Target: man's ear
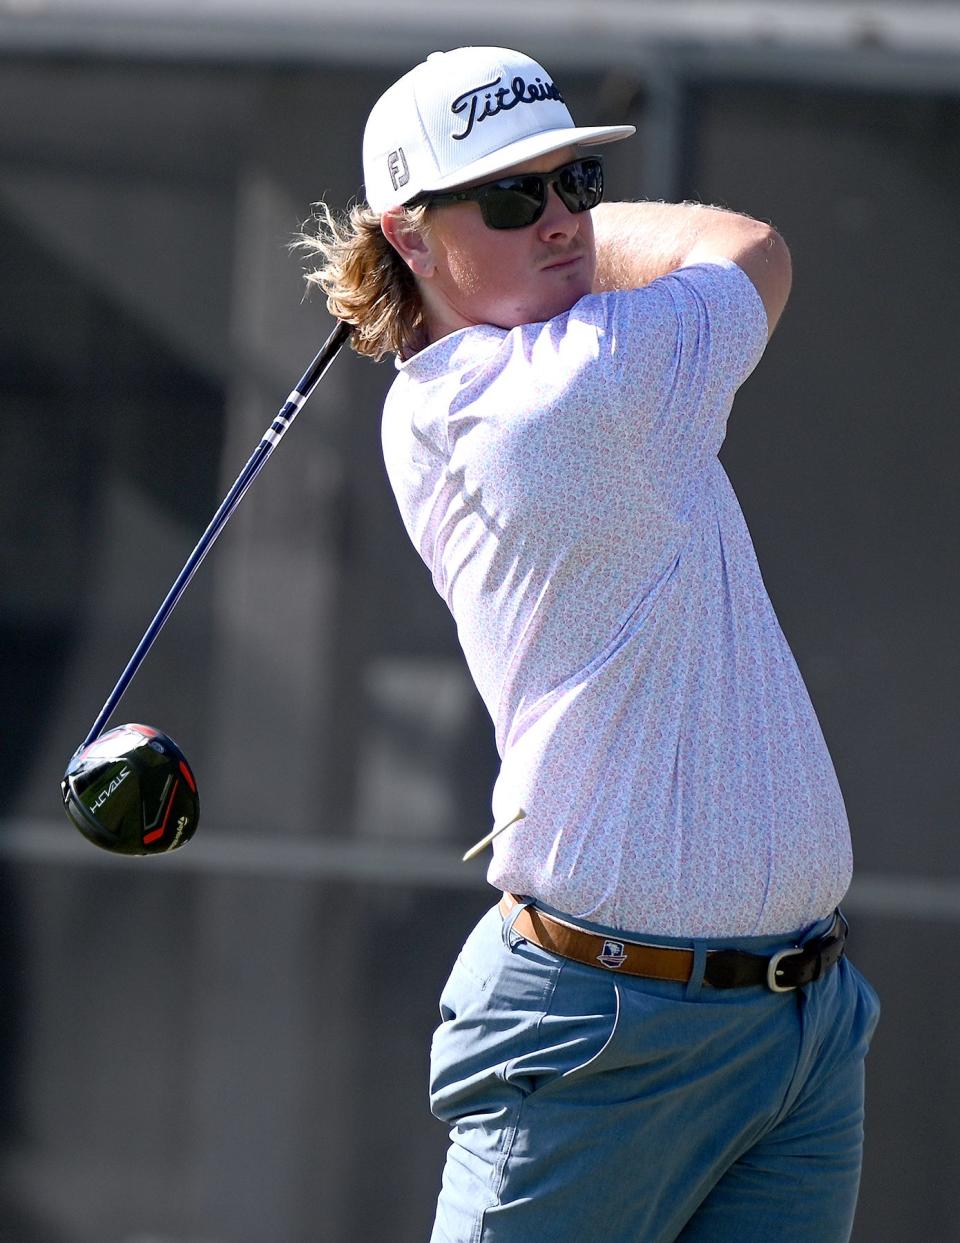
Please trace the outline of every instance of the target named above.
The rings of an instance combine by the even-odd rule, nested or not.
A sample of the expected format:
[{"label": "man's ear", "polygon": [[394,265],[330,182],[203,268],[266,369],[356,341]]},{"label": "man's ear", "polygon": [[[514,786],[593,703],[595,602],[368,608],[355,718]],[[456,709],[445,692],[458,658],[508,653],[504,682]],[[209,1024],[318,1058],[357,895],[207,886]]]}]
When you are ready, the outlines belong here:
[{"label": "man's ear", "polygon": [[382,213],[380,221],[384,235],[416,277],[430,277],[436,266],[430,245],[424,233],[409,222],[402,208],[395,208]]}]

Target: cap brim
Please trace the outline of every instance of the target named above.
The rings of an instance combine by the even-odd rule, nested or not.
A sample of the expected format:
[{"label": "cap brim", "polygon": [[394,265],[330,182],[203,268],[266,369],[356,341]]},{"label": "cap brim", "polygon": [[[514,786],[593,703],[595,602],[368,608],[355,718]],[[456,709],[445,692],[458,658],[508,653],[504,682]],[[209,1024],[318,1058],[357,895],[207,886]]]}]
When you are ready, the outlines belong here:
[{"label": "cap brim", "polygon": [[457,170],[455,174],[437,179],[428,186],[421,187],[416,193],[445,190],[484,179],[541,155],[545,155],[568,146],[593,146],[628,138],[635,133],[636,127],[628,125],[599,127],[569,127],[541,132],[518,140]]}]

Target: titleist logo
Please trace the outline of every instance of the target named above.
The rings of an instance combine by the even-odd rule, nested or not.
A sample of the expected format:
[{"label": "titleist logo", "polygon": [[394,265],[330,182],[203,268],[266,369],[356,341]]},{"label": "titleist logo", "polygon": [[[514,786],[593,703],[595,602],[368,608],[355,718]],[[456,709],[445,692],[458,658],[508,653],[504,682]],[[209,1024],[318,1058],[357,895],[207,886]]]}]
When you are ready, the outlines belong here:
[{"label": "titleist logo", "polygon": [[500,86],[501,77],[466,91],[454,100],[450,110],[457,115],[467,113],[465,130],[452,135],[453,139],[461,140],[467,138],[477,124],[504,111],[508,111],[521,104],[527,104],[550,100],[564,102],[561,93],[552,82],[543,82],[538,76],[533,83],[528,83],[520,76],[515,76],[509,86]]}]

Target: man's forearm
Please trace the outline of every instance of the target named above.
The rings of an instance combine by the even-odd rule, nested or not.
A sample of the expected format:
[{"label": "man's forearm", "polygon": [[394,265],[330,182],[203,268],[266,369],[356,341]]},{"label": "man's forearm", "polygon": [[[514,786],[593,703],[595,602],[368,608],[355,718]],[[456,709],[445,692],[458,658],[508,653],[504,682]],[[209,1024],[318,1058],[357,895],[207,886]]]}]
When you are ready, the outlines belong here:
[{"label": "man's forearm", "polygon": [[597,292],[641,287],[682,265],[686,255],[699,238],[713,210],[699,205],[652,202],[612,202],[599,205],[592,213],[596,239],[597,269],[594,287]]},{"label": "man's forearm", "polygon": [[790,292],[792,277],[791,253],[773,226],[720,208],[685,203],[677,204],[644,202],[601,204],[592,211],[598,260],[593,290],[598,293],[639,288],[684,265],[727,257],[747,274],[764,303],[770,333],[775,328]]},{"label": "man's forearm", "polygon": [[595,292],[639,288],[683,265],[697,248],[704,250],[704,242],[715,244],[717,255],[726,255],[744,233],[761,226],[750,218],[718,208],[691,203],[629,202],[603,203],[592,211],[597,246],[597,271],[594,286]]}]

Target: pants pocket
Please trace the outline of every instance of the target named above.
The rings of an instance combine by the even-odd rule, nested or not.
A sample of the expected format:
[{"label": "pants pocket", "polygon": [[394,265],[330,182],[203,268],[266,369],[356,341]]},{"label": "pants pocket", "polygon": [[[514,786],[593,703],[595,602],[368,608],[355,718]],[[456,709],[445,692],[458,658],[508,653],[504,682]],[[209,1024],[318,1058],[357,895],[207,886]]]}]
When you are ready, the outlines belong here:
[{"label": "pants pocket", "polygon": [[501,1072],[503,1080],[526,1096],[562,1085],[567,1086],[601,1070],[612,1062],[621,1013],[621,994],[614,979],[586,967],[587,976],[564,963],[547,1009],[527,1036],[526,1047],[505,1062]]},{"label": "pants pocket", "polygon": [[441,1023],[434,1033],[431,1049],[430,1098],[432,1112],[449,1123],[470,1112],[498,1109],[503,1103],[506,1065],[536,1048],[538,1026],[548,1014],[562,961],[537,949],[536,955],[524,954],[525,943],[511,949],[504,945],[497,926],[494,935],[470,939],[457,960],[442,993],[440,1003]]},{"label": "pants pocket", "polygon": [[866,978],[854,965],[850,960],[845,958],[840,965],[850,975],[857,989],[857,1007],[855,1023],[859,1031],[864,1053],[868,1049],[878,1024],[881,1012],[881,1005],[878,995]]}]

